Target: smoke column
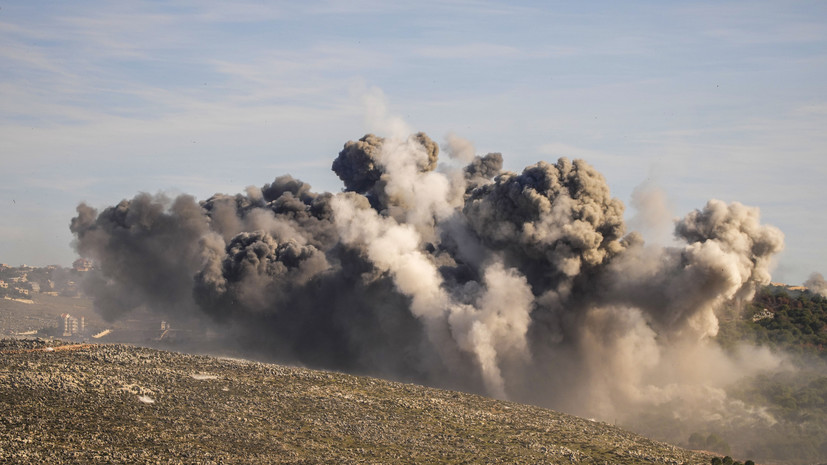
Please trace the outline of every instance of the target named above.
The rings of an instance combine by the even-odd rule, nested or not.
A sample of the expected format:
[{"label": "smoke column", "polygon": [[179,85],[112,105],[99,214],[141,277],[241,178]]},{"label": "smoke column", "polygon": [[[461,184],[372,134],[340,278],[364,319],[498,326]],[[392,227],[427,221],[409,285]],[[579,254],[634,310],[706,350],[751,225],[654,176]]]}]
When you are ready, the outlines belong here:
[{"label": "smoke column", "polygon": [[674,246],[648,245],[637,232],[625,231],[623,203],[611,195],[604,177],[583,160],[534,163],[519,173],[504,171],[502,154],[475,155],[472,143],[451,135],[443,146],[451,160],[439,165],[439,145],[422,132],[408,137],[383,138],[370,134],[345,144],[331,165],[345,187],[340,193],[314,193],[308,185],[287,175],[237,195],[216,194],[208,199],[141,194],[99,211],[81,203],[71,223],[77,252],[98,266],[84,285],[101,315],[113,320],[141,307],[174,319],[202,318],[226,327],[252,356],[462,389],[543,405],[586,416],[634,423],[636,412],[668,405],[673,419],[690,423],[725,411],[730,415],[772,422],[727,400],[722,388],[739,377],[781,364],[779,356],[747,347],[737,356],[726,355],[708,340],[718,332],[718,313],[724,304],[752,298],[757,288],[770,282],[770,261],[784,246],[780,230],[761,223],[757,208],[714,200],[674,222]]},{"label": "smoke column", "polygon": [[822,274],[815,272],[810,275],[809,279],[803,283],[804,286],[813,292],[821,295],[827,298],[827,282]]}]

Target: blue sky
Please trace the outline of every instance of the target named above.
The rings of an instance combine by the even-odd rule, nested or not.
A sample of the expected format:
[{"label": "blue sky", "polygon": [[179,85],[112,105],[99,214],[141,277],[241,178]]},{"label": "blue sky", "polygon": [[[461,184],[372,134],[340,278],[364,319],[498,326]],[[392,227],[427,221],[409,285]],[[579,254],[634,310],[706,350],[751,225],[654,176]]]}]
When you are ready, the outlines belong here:
[{"label": "blue sky", "polygon": [[787,241],[773,278],[799,284],[813,271],[827,272],[827,198],[824,187],[827,165],[827,5],[823,1],[607,2],[512,2],[456,1],[385,2],[366,0],[342,2],[284,2],[150,1],[0,2],[0,263],[69,264],[74,258],[68,224],[79,201],[101,208],[142,192],[190,193],[202,199],[216,192],[235,193],[288,173],[308,182],[318,191],[337,191],[342,187],[329,166],[344,142],[372,131],[381,133],[390,117],[441,142],[449,132],[473,141],[478,153],[502,151],[507,169],[518,170],[541,159],[584,158],[605,174],[613,193],[627,204],[637,185],[657,186],[665,192],[673,216],[681,216],[715,198],[760,207],[763,221],[783,229]]}]

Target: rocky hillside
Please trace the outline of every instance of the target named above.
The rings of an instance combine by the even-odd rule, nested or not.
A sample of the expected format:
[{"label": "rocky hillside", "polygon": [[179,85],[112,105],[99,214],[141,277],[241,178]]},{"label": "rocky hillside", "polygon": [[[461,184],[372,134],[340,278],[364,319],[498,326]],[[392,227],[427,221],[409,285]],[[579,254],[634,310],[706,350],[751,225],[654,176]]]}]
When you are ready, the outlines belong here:
[{"label": "rocky hillside", "polygon": [[243,361],[179,354],[121,345],[78,345],[39,341],[4,340],[0,342],[0,463],[483,463],[696,464],[709,463],[710,457],[657,442],[608,425],[529,406],[494,400],[485,397],[348,375]]}]

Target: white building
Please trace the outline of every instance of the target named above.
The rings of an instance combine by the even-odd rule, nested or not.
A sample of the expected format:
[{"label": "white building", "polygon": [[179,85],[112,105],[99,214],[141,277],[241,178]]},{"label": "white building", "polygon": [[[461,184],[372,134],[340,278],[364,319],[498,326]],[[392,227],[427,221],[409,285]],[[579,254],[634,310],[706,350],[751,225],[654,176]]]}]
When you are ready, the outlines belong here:
[{"label": "white building", "polygon": [[81,317],[80,319],[73,317],[69,313],[65,313],[60,315],[60,328],[62,331],[62,336],[66,337],[71,336],[85,332],[85,318]]}]

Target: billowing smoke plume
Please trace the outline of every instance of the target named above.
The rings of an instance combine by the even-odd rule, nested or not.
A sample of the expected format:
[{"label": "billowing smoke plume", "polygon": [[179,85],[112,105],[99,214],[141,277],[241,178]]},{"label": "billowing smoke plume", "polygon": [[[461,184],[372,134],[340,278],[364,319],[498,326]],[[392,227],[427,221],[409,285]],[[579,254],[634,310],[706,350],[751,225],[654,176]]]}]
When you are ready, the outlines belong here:
[{"label": "billowing smoke plume", "polygon": [[827,297],[827,282],[821,273],[813,272],[807,280],[803,285],[809,290],[814,293]]},{"label": "billowing smoke plume", "polygon": [[770,354],[749,352],[733,359],[706,341],[718,331],[718,313],[725,304],[751,298],[758,286],[769,283],[770,260],[783,246],[783,235],[774,227],[760,224],[758,209],[713,200],[675,223],[676,246],[645,245],[639,234],[625,231],[623,203],[612,197],[604,177],[583,160],[536,163],[519,173],[504,171],[502,154],[475,155],[473,144],[452,135],[444,146],[452,160],[438,165],[439,146],[422,132],[404,139],[369,136],[346,143],[331,167],[345,185],[343,193],[314,193],[308,185],[287,175],[235,196],[219,194],[200,202],[186,195],[173,199],[142,194],[99,212],[82,203],[71,225],[78,254],[94,260],[98,268],[86,286],[101,314],[115,319],[141,306],[174,318],[205,318],[228,329],[250,353],[279,360],[466,389],[536,403],[607,420],[635,420],[629,413],[666,404],[684,421],[721,410],[722,387],[736,378],[780,362]]}]

